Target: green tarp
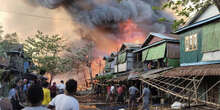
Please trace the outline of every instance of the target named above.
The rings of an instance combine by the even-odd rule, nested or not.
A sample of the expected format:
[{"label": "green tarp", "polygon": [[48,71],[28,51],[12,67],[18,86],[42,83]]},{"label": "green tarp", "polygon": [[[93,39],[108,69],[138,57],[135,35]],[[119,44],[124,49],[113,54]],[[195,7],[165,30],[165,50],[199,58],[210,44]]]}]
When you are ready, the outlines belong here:
[{"label": "green tarp", "polygon": [[220,50],[220,35],[219,37],[220,33],[220,23],[216,23],[214,24],[210,24],[206,26],[205,25],[202,31],[202,51],[204,52],[208,52],[213,51]]},{"label": "green tarp", "polygon": [[[144,51],[146,52],[143,51],[142,55],[146,55],[146,58],[145,56],[142,56],[143,59],[145,57],[145,60],[153,60],[157,59],[164,58],[165,54],[166,47],[166,43],[164,43],[160,45],[155,47],[150,48],[146,50]],[[141,60],[144,61],[144,59]]]},{"label": "green tarp", "polygon": [[145,49],[147,50],[142,51],[142,62],[144,62],[145,61],[149,51],[149,49]]},{"label": "green tarp", "polygon": [[122,64],[125,63],[126,59],[127,52],[126,54],[126,52],[122,52],[124,53],[119,54],[118,58],[118,62],[117,60],[118,64]]},{"label": "green tarp", "polygon": [[111,67],[111,62],[106,62],[105,69],[110,69]]}]

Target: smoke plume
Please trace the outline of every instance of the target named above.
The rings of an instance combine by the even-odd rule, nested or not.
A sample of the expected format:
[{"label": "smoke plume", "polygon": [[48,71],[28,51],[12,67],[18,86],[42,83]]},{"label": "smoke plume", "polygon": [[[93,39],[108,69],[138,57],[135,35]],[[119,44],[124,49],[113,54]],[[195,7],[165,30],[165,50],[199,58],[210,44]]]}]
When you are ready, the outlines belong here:
[{"label": "smoke plume", "polygon": [[[127,41],[131,41],[135,38],[139,39],[145,37],[148,32],[158,32],[163,33],[171,31],[171,23],[173,20],[173,18],[165,12],[160,10],[152,10],[152,6],[158,7],[161,6],[163,0],[38,0],[39,3],[45,7],[53,9],[61,6],[65,8],[69,13],[72,18],[74,26],[79,28],[79,36],[89,39],[95,42],[96,46],[98,47],[101,52],[98,53],[106,53],[106,47],[108,51],[112,51],[112,47],[107,48],[110,44],[112,46],[117,45],[113,47],[115,48],[123,42]],[[157,20],[161,18],[166,18],[166,22],[160,22]],[[81,36],[82,31],[83,29],[83,33],[87,33],[88,36]]]},{"label": "smoke plume", "polygon": [[172,21],[172,17],[171,17],[163,11],[155,10],[152,9],[152,6],[160,6],[162,1],[158,0],[38,0],[40,4],[48,8],[55,8],[59,6],[64,6],[76,22],[82,23],[82,24],[90,27],[91,28],[104,28],[114,32],[118,27],[118,23],[119,23],[126,20],[131,19],[136,23],[144,30],[162,32],[166,32],[170,31],[170,23],[164,23],[158,22],[159,17],[160,18],[165,18],[170,21]]}]

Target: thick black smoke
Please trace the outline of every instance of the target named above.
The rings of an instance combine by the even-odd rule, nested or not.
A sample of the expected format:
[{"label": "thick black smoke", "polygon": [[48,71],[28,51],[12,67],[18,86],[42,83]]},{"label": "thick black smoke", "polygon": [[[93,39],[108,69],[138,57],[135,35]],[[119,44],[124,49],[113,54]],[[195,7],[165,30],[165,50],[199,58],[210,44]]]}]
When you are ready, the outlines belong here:
[{"label": "thick black smoke", "polygon": [[[126,20],[131,19],[136,23],[137,23],[142,30],[145,31],[145,30],[157,32],[167,32],[171,31],[171,21],[174,20],[168,14],[163,11],[159,10],[154,10],[153,11],[152,6],[160,6],[162,1],[158,0],[38,0],[42,5],[48,8],[55,8],[59,6],[64,6],[74,19],[75,21],[80,23],[88,27],[93,28],[100,28],[110,31],[117,32],[118,24],[119,23]],[[161,18],[166,18],[169,22],[160,22],[157,20]]]}]

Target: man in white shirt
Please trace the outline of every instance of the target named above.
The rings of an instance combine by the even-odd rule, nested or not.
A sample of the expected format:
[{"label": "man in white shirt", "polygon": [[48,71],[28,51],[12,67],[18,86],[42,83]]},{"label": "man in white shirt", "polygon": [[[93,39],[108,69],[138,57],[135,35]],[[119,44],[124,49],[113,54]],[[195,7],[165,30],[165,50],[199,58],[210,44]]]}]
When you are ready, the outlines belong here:
[{"label": "man in white shirt", "polygon": [[79,104],[77,100],[73,97],[74,93],[74,87],[77,86],[74,80],[72,79],[71,79],[67,81],[66,84],[65,93],[63,94],[58,95],[54,98],[53,99],[49,104],[48,108],[52,109],[55,108],[55,110],[79,110]]}]

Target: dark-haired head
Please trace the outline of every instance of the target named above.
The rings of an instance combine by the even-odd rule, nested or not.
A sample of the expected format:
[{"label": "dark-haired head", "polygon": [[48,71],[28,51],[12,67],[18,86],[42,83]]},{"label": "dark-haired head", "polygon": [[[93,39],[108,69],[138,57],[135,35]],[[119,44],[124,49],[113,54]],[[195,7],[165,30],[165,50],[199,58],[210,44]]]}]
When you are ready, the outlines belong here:
[{"label": "dark-haired head", "polygon": [[47,88],[49,84],[48,82],[44,81],[43,83],[42,81],[42,86],[43,88]]},{"label": "dark-haired head", "polygon": [[35,106],[40,105],[43,99],[43,92],[42,88],[38,85],[33,85],[31,86],[30,86],[27,92],[27,98],[29,103],[31,103],[31,105]]},{"label": "dark-haired head", "polygon": [[77,87],[77,82],[75,80],[71,79],[67,81],[66,84],[66,90],[68,93],[69,94],[73,94],[75,91]]},{"label": "dark-haired head", "polygon": [[62,80],[59,82],[64,83],[64,81]]}]

